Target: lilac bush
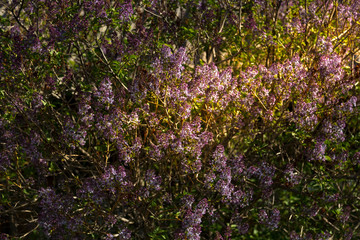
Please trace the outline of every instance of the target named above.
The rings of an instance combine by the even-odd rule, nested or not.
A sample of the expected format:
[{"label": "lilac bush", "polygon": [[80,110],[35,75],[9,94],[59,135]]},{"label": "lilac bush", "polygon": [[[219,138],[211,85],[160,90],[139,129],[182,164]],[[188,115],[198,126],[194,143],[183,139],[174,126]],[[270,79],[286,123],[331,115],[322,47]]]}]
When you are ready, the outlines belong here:
[{"label": "lilac bush", "polygon": [[2,6],[0,37],[0,100],[0,165],[1,217],[0,228],[4,237],[44,239],[258,239],[354,239],[358,237],[359,207],[358,194],[359,148],[359,71],[354,60],[358,49],[359,15],[349,9],[360,9],[356,1],[230,1],[226,2],[196,1],[60,1],[32,0],[28,1],[10,1]]}]

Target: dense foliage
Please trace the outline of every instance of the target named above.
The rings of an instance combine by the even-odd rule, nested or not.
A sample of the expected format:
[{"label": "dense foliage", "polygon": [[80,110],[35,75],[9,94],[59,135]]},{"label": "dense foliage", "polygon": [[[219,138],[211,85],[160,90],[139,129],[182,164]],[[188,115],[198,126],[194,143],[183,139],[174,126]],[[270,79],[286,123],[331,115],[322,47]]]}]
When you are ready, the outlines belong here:
[{"label": "dense foliage", "polygon": [[189,0],[130,1],[92,0],[8,0],[0,6],[0,228],[2,238],[58,239],[360,239],[360,133],[359,94],[360,1],[355,0],[221,0],[217,1]]}]

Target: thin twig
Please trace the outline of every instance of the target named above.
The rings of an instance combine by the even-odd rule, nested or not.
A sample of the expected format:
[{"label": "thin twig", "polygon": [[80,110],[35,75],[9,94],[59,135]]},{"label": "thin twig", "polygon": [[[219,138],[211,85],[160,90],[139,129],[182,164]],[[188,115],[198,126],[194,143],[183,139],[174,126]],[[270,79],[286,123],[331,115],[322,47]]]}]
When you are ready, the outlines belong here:
[{"label": "thin twig", "polygon": [[[101,48],[98,42],[97,41],[98,47],[101,53],[104,60],[105,60],[104,64],[105,63],[113,75],[120,83],[128,92],[128,88],[125,85],[117,75],[112,68],[106,56],[105,55],[105,54]],[[93,52],[97,55],[95,51]]]}]

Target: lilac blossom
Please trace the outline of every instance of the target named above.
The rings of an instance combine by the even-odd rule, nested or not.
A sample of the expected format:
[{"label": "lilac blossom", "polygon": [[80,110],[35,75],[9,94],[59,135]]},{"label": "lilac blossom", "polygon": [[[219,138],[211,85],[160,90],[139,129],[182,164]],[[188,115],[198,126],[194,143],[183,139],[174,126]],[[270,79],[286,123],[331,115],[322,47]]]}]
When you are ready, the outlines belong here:
[{"label": "lilac blossom", "polygon": [[100,101],[100,103],[104,104],[107,109],[109,109],[109,105],[111,105],[114,101],[114,97],[110,79],[107,76],[100,84],[99,88],[96,88],[94,92],[94,96],[96,96]]},{"label": "lilac blossom", "polygon": [[145,180],[146,182],[149,186],[149,188],[154,189],[157,191],[159,191],[161,188],[161,178],[160,176],[156,176],[154,171],[152,170],[148,170],[146,173]]},{"label": "lilac blossom", "polygon": [[119,19],[121,20],[128,21],[131,16],[133,15],[134,11],[132,5],[131,0],[127,0],[120,6],[119,15]]},{"label": "lilac blossom", "polygon": [[269,214],[264,210],[260,210],[259,215],[258,214],[260,223],[264,224],[268,227],[273,230],[274,229],[278,228],[278,225],[280,221],[280,211],[277,209],[273,209]]}]

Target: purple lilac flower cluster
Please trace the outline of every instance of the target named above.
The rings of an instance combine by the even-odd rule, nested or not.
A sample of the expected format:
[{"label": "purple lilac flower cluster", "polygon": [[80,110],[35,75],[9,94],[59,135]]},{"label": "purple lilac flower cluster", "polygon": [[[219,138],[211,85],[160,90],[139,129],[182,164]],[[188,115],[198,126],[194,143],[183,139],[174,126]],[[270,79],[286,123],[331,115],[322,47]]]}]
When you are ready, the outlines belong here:
[{"label": "purple lilac flower cluster", "polygon": [[182,222],[182,229],[181,233],[177,234],[177,239],[181,239],[183,238],[195,240],[200,240],[202,218],[206,213],[208,209],[208,203],[207,199],[203,199],[198,203],[194,209],[193,208],[192,206],[194,202],[194,197],[190,195],[187,195],[182,198],[183,205],[182,207],[182,211],[184,215],[184,219]]},{"label": "purple lilac flower cluster", "polygon": [[260,223],[264,224],[271,229],[275,229],[278,228],[278,225],[280,221],[280,211],[277,209],[275,209],[268,213],[264,210],[260,210],[259,215],[259,219]]}]

